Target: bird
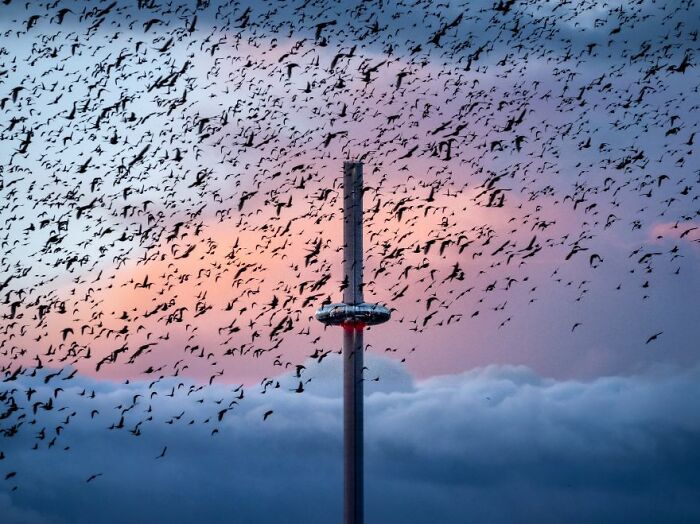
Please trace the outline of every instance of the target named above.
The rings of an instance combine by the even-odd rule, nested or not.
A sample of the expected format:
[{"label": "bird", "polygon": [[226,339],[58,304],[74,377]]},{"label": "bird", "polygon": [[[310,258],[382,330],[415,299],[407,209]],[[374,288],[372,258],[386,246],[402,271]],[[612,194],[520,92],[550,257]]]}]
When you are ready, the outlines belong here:
[{"label": "bird", "polygon": [[[629,320],[638,303],[654,309],[653,297],[668,285],[694,281],[697,239],[696,102],[686,85],[695,72],[693,2],[601,6],[591,20],[582,2],[562,2],[531,17],[524,3],[502,0],[478,8],[434,3],[359,5],[320,1],[269,9],[201,2],[189,9],[143,0],[131,11],[115,0],[72,11],[74,4],[58,1],[44,7],[4,0],[10,21],[5,38],[24,44],[0,46],[0,136],[4,148],[0,206],[0,353],[0,439],[13,438],[6,460],[22,447],[57,454],[69,441],[74,420],[134,438],[157,426],[199,425],[214,435],[232,429],[212,426],[253,395],[226,387],[248,365],[268,375],[263,391],[302,395],[317,363],[336,354],[331,333],[307,324],[308,308],[331,301],[350,284],[339,272],[343,159],[364,161],[365,295],[388,299],[395,317],[388,337],[410,340],[417,349],[385,352],[411,369],[444,336],[458,344],[472,332],[496,349],[519,321],[553,320],[542,313],[607,303],[609,290],[625,304],[619,313]],[[124,400],[116,400],[88,381],[130,379]],[[586,335],[607,323],[603,308],[595,309],[596,321],[585,315]],[[163,401],[188,402],[187,414],[171,416]],[[644,363],[642,355],[624,357],[631,370]],[[493,351],[477,354],[478,365],[492,364]],[[646,345],[673,328],[661,324]],[[571,361],[559,363],[561,373],[576,373]],[[632,335],[639,321],[619,323]],[[66,461],[83,452],[73,444]]]},{"label": "bird", "polygon": [[648,344],[653,341],[657,340],[658,337],[662,334],[663,334],[663,330],[652,335],[646,340],[645,344]]}]

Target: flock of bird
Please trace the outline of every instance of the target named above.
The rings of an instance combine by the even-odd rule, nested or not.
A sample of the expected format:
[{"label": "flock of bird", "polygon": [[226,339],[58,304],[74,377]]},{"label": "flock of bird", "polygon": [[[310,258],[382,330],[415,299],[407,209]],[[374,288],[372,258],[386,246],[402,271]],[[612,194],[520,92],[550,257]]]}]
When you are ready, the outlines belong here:
[{"label": "flock of bird", "polygon": [[[619,281],[647,299],[660,270],[679,274],[684,254],[699,243],[699,167],[693,156],[698,123],[698,10],[693,0],[675,2],[407,1],[344,3],[325,0],[265,2],[160,0],[28,3],[4,0],[0,6],[0,149],[0,473],[10,490],[20,487],[21,472],[11,468],[13,445],[69,450],[70,420],[82,417],[137,437],[151,424],[206,424],[214,437],[251,387],[262,393],[278,389],[302,393],[310,378],[304,362],[338,352],[340,340],[311,319],[317,306],[340,298],[342,161],[360,159],[365,165],[366,294],[395,309],[391,330],[413,336],[413,347],[374,349],[409,361],[435,330],[492,326],[497,332],[537,298],[541,280],[571,290],[571,300],[582,300],[612,255],[605,247],[608,238],[632,239]],[[147,381],[150,399],[137,395],[110,415],[88,408],[99,392],[79,386],[81,375],[108,380]],[[154,396],[186,399],[191,409],[176,414],[153,409]],[[214,383],[232,384],[229,397],[207,406],[199,395]],[[664,336],[661,330],[639,335],[642,347]],[[658,233],[670,246],[647,239],[649,229],[659,224]],[[274,419],[274,406],[260,413],[261,420]],[[570,328],[573,337],[586,327],[579,321]],[[101,471],[85,478],[99,483]],[[167,459],[165,444],[157,458]]]}]

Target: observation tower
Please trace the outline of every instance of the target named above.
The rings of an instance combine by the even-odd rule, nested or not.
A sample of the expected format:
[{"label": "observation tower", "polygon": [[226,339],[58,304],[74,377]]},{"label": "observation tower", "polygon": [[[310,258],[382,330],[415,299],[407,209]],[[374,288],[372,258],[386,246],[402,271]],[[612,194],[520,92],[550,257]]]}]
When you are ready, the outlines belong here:
[{"label": "observation tower", "polygon": [[363,166],[361,162],[345,161],[344,166],[344,250],[344,281],[343,302],[325,305],[316,311],[316,319],[326,325],[343,326],[343,386],[344,408],[344,524],[362,524],[364,520],[363,463],[363,334],[364,326],[380,324],[390,319],[390,312],[385,306],[365,303],[363,299],[363,237],[362,230],[363,208]]}]

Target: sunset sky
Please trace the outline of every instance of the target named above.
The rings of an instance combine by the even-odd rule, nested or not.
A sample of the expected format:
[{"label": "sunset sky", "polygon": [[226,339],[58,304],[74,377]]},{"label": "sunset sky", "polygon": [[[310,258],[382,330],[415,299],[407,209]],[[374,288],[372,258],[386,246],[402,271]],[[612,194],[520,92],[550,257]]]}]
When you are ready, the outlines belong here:
[{"label": "sunset sky", "polygon": [[695,2],[505,1],[449,2],[177,2],[147,1],[24,3],[13,0],[0,5],[0,242],[0,521],[14,523],[135,522],[327,523],[340,521],[342,488],[341,333],[314,320],[315,309],[342,296],[342,163],[348,159],[364,161],[365,299],[392,308],[391,321],[366,331],[366,522],[686,522],[698,519],[700,411],[692,403],[700,391],[700,166],[697,159],[699,10]]}]

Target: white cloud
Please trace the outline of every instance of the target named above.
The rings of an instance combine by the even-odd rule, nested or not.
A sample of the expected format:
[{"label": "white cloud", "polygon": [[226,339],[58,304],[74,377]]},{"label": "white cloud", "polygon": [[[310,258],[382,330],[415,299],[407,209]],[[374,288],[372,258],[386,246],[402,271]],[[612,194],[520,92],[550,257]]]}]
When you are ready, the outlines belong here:
[{"label": "white cloud", "polygon": [[[462,522],[471,518],[491,522],[531,522],[646,521],[671,521],[700,516],[700,505],[693,495],[698,489],[700,416],[692,401],[700,392],[700,369],[659,371],[641,376],[601,378],[590,382],[560,381],[543,378],[525,367],[489,367],[414,383],[395,361],[368,356],[368,374],[380,376],[380,382],[367,382],[366,417],[367,522]],[[3,443],[8,456],[2,469],[16,468],[19,489],[11,495],[17,522],[34,522],[21,514],[27,508],[71,522],[281,522],[329,522],[341,513],[341,440],[340,359],[331,355],[319,366],[308,365],[302,377],[311,379],[304,394],[291,393],[296,377],[280,377],[280,387],[263,394],[247,389],[244,398],[217,423],[217,412],[237,395],[231,386],[217,386],[187,395],[189,385],[176,388],[175,398],[168,397],[174,381],[164,384],[150,403],[145,385],[102,387],[95,401],[69,396],[92,385],[82,377],[80,387],[58,397],[78,412],[53,450],[29,450],[42,423]],[[124,430],[105,429],[120,418],[114,405],[130,406],[136,393],[144,395],[126,415]],[[149,403],[154,421],[141,423],[142,436],[134,437],[126,432],[146,416]],[[93,409],[101,411],[91,422],[85,412]],[[86,485],[86,479],[96,472],[104,475]],[[275,411],[265,422],[261,418],[269,408]],[[154,459],[168,445],[164,459]],[[184,411],[181,419],[166,423]]]}]

